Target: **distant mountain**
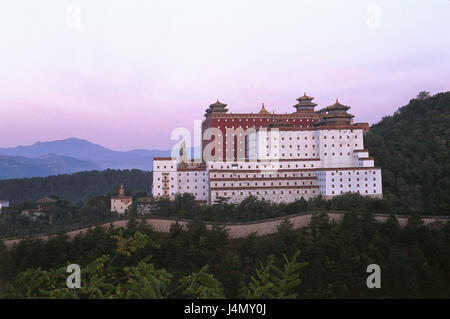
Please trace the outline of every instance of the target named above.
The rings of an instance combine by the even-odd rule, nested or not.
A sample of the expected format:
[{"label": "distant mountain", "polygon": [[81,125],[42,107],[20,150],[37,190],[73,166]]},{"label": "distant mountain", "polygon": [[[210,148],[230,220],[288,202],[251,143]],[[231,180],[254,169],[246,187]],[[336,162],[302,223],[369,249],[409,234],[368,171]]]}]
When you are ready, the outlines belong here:
[{"label": "distant mountain", "polygon": [[72,173],[89,170],[97,170],[101,168],[94,162],[87,160],[82,160],[66,156],[46,155],[39,158],[30,158],[19,156],[8,156],[0,155],[0,179],[22,178],[31,177],[42,177],[67,173]]},{"label": "distant mountain", "polygon": [[[10,148],[0,148],[0,155],[18,157],[22,157],[21,161],[17,162],[14,166],[9,159],[10,164],[6,165],[5,159],[5,169],[13,170],[4,172],[0,175],[19,177],[25,176],[16,176],[14,172],[18,173],[23,172],[27,172],[27,174],[33,174],[33,166],[37,175],[26,175],[29,176],[48,176],[56,168],[48,166],[41,167],[42,163],[38,159],[42,160],[44,156],[48,158],[65,157],[68,164],[69,158],[85,163],[87,169],[131,169],[152,170],[153,157],[166,156],[170,156],[170,150],[163,151],[157,150],[134,150],[126,152],[114,151],[82,139],[70,138],[69,139],[46,142],[38,142],[29,146],[21,146]],[[74,172],[67,167],[67,170],[59,173],[69,173]],[[26,166],[19,168],[19,162]],[[74,167],[78,167],[78,163],[73,162]],[[59,168],[64,168],[64,165],[60,165]],[[23,159],[27,157],[30,161]],[[13,167],[16,167],[15,171]]]}]

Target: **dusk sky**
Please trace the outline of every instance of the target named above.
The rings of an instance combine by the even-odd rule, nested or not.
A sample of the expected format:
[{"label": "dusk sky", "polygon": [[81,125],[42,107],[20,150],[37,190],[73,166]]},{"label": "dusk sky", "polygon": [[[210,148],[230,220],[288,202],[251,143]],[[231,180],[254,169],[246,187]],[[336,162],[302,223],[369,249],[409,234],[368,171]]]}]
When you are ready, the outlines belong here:
[{"label": "dusk sky", "polygon": [[82,138],[115,150],[148,149],[170,149],[175,142],[170,139],[171,131],[179,126],[193,130],[193,120],[202,120],[205,109],[217,99],[227,104],[231,112],[258,112],[263,102],[268,110],[280,113],[293,112],[296,98],[306,93],[314,97],[320,108],[333,104],[337,96],[340,102],[350,106],[356,122],[376,123],[385,115],[389,115],[423,90],[433,94],[450,90],[450,0],[368,1],[316,1],[261,1],[207,1],[69,0],[15,0],[1,2],[0,8],[0,148],[74,137]]}]

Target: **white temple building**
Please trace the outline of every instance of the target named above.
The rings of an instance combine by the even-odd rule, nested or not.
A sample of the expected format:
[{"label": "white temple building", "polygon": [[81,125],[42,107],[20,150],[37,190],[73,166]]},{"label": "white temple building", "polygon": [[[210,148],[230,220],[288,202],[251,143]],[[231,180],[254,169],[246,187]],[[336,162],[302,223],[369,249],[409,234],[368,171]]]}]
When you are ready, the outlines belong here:
[{"label": "white temple building", "polygon": [[237,203],[251,195],[275,202],[290,202],[303,198],[308,198],[321,195],[326,199],[349,192],[358,193],[364,196],[382,197],[381,169],[374,166],[374,159],[369,156],[369,151],[364,148],[363,134],[370,128],[367,123],[353,123],[353,115],[347,113],[348,107],[337,102],[318,111],[314,110],[313,98],[305,95],[297,99],[294,113],[286,114],[277,114],[268,112],[263,105],[259,112],[246,114],[228,113],[226,105],[217,101],[208,108],[202,125],[203,147],[203,160],[177,162],[176,158],[153,158],[153,196],[173,199],[177,193],[192,193],[199,202],[212,204],[219,199]]}]

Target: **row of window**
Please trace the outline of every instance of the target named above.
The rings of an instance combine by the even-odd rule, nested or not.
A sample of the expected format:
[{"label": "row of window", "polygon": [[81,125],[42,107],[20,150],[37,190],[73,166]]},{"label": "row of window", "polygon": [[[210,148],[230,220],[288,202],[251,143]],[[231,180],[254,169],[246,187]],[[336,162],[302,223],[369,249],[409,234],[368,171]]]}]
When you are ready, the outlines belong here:
[{"label": "row of window", "polygon": [[[276,174],[269,174],[271,175],[265,174],[263,177],[289,177],[309,177],[313,176],[312,173],[285,173],[284,176],[283,175],[282,173],[278,173]],[[237,178],[243,178],[243,173],[242,175],[234,173],[229,175],[225,174],[218,174],[214,173],[213,176],[215,178],[226,178],[230,177]],[[253,174],[253,178],[261,177],[259,174]],[[248,174],[245,174],[245,178],[252,178],[252,176]]]},{"label": "row of window", "polygon": [[[298,182],[291,182],[286,182],[286,186],[292,186],[303,185],[307,185],[308,183],[308,182],[303,181],[302,183]],[[262,182],[262,185],[255,181],[253,186],[266,186],[266,182]],[[235,183],[231,183],[231,185],[226,185],[226,183],[222,183],[222,186],[225,187],[232,187],[236,185],[233,184]],[[245,186],[250,186],[250,182],[246,182],[248,183],[239,183],[240,184],[235,187],[239,186],[243,186],[242,184]],[[274,186],[274,182],[270,182],[270,186]],[[282,186],[282,182],[278,182],[278,186]],[[218,187],[218,183],[214,183],[214,187]],[[309,182],[309,185],[313,185],[313,183],[314,182],[310,181]]]},{"label": "row of window", "polygon": [[[187,185],[186,188],[189,189],[190,189],[190,186]],[[194,185],[194,189],[197,189],[199,187],[195,186]],[[203,186],[201,187],[204,189],[207,187]],[[181,189],[182,188],[180,184],[179,188]]]},{"label": "row of window", "polygon": [[[333,176],[338,173],[338,171],[334,172],[332,172],[331,175]],[[364,175],[369,175],[367,174],[371,172],[369,171],[370,172],[366,171],[365,170]],[[377,174],[376,173],[376,171],[372,171],[373,175]],[[360,172],[358,171],[356,171],[356,173],[358,176]],[[339,175],[343,175],[343,172],[339,172],[339,174]],[[350,173],[352,172],[348,171],[348,175],[352,174]],[[353,173],[355,172],[353,169]]]},{"label": "row of window", "polygon": [[[325,139],[328,137],[325,135],[322,137]],[[332,136],[331,135],[331,139],[334,139],[336,137]],[[354,135],[354,138],[357,138],[357,135]],[[339,136],[339,139],[342,139],[342,136]],[[350,138],[347,134],[347,139],[349,139]]]},{"label": "row of window", "polygon": [[[333,188],[335,188],[335,185],[333,184],[330,186]],[[343,188],[343,186],[344,185],[340,184],[340,188]],[[352,186],[351,184],[347,184],[350,186],[347,186],[351,188]],[[356,187],[360,187],[360,184],[357,184]],[[376,183],[374,183],[373,186],[376,187]],[[365,184],[365,187],[368,187],[368,184]]]},{"label": "row of window", "polygon": [[[167,166],[165,165],[162,167],[165,169],[167,169]],[[172,169],[175,167],[172,165],[169,167]],[[158,164],[157,168],[159,169],[160,167]]]},{"label": "row of window", "polygon": [[[264,126],[261,124],[257,125],[245,125],[245,128],[261,128]],[[229,126],[225,125],[222,127],[219,125],[217,125],[217,128],[226,128],[224,129],[229,128],[237,128],[234,126]],[[306,124],[306,125],[304,124],[301,126],[306,127],[313,127],[313,125]],[[244,128],[244,125],[238,127],[243,128]]]},{"label": "row of window", "polygon": [[[324,182],[327,180],[323,178],[319,178],[318,180],[322,182]],[[333,182],[336,180],[334,178],[330,180]],[[376,181],[376,179],[377,178],[373,177],[373,181]],[[360,181],[360,179],[358,178],[356,178],[356,181]],[[348,177],[348,181],[350,181],[353,179],[349,178]],[[368,179],[366,176],[365,181],[368,181]],[[340,182],[344,181],[343,180],[341,177]]]},{"label": "row of window", "polygon": [[[194,176],[201,175],[205,176],[206,173],[205,172],[199,173],[196,172],[195,171]],[[186,174],[185,172],[186,176],[189,176],[190,173],[188,171]],[[183,173],[179,173],[179,176],[183,175],[181,174]]]},{"label": "row of window", "polygon": [[[313,120],[311,119],[286,119],[286,121],[290,121],[294,122],[299,121],[304,121],[313,122]],[[253,118],[254,119],[251,119],[254,123],[256,120],[261,121],[265,121],[267,122],[272,120],[267,118],[266,119],[262,119],[262,118],[257,119]],[[236,119],[236,122],[237,120],[241,123],[243,119]],[[224,122],[228,122],[228,119],[223,119]],[[235,119],[230,119],[231,122],[234,122],[235,120]],[[222,120],[220,118],[216,120],[219,122]],[[247,122],[250,120],[248,118],[244,120]]]},{"label": "row of window", "polygon": [[[337,156],[335,154],[337,153],[332,152],[331,155],[333,156]],[[343,153],[341,152],[340,151],[339,156],[343,156]],[[327,156],[328,153],[326,152],[325,151],[324,156]],[[347,152],[347,156],[350,156],[350,154],[351,153]]]},{"label": "row of window", "polygon": [[259,195],[280,194],[291,194],[316,194],[316,190],[301,190],[303,191],[297,190],[290,190],[288,191],[279,191],[281,192],[273,191],[255,191],[235,192],[213,192],[217,195],[215,196],[244,195]]},{"label": "row of window", "polygon": [[[364,193],[368,194],[369,193],[368,190],[364,190],[366,191]],[[344,192],[345,191],[340,191],[340,194],[343,194]],[[332,194],[336,194],[335,191],[332,191]],[[357,193],[361,194],[361,193],[358,189]],[[373,190],[373,193],[376,193],[376,190]]]},{"label": "row of window", "polygon": [[[158,191],[157,196],[166,195],[174,195],[174,192],[170,192],[170,194],[168,191],[164,191],[162,195],[160,191],[159,193]],[[196,197],[199,196],[199,193],[194,193],[192,194]],[[203,196],[207,196],[206,195],[205,191],[203,194],[202,192]]]},{"label": "row of window", "polygon": [[[260,169],[267,168],[275,168],[275,166],[274,164],[270,165],[272,166],[265,164],[261,165],[257,165],[254,167],[251,166],[253,165],[248,165],[245,168],[252,169],[256,168],[257,169],[262,168]],[[286,168],[291,168],[291,164],[278,164],[277,167],[278,168],[282,169],[283,167]],[[221,165],[220,168],[221,169],[230,169],[230,167],[229,165],[225,166]],[[303,167],[301,165],[295,164],[295,168]],[[239,166],[240,169],[244,169],[244,164]],[[307,164],[303,164],[304,169],[306,166],[307,168]],[[212,169],[215,167],[212,164],[210,168]],[[314,167],[313,163],[312,165],[311,163],[311,167]],[[292,165],[292,169],[294,167],[293,163]],[[216,166],[217,170],[219,167]]]}]

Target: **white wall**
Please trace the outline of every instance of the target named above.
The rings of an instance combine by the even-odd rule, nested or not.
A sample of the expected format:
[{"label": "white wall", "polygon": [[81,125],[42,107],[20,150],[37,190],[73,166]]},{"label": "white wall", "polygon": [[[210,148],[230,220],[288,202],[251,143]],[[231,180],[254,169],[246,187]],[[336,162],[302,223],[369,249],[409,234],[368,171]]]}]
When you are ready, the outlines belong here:
[{"label": "white wall", "polygon": [[341,167],[353,167],[355,161],[353,157],[354,155],[354,150],[364,149],[363,140],[363,133],[362,129],[353,129],[333,130],[323,129],[317,131],[319,136],[320,143],[319,147],[319,151],[322,167],[326,168]]},{"label": "white wall", "polygon": [[321,194],[327,197],[333,197],[348,192],[352,192],[359,193],[364,196],[368,195],[380,197],[382,196],[382,191],[381,170],[377,168],[367,169],[353,168],[355,169],[347,169],[325,170],[317,172],[318,182]]},{"label": "white wall", "polygon": [[176,160],[153,160],[153,176],[152,193],[154,197],[167,196],[171,199],[174,199],[175,195],[178,191],[178,186],[177,165]]},{"label": "white wall", "polygon": [[183,170],[184,171],[178,171],[178,193],[190,193],[195,196],[196,200],[208,200],[208,175],[206,170],[201,171],[197,170],[191,170],[187,171]]}]

